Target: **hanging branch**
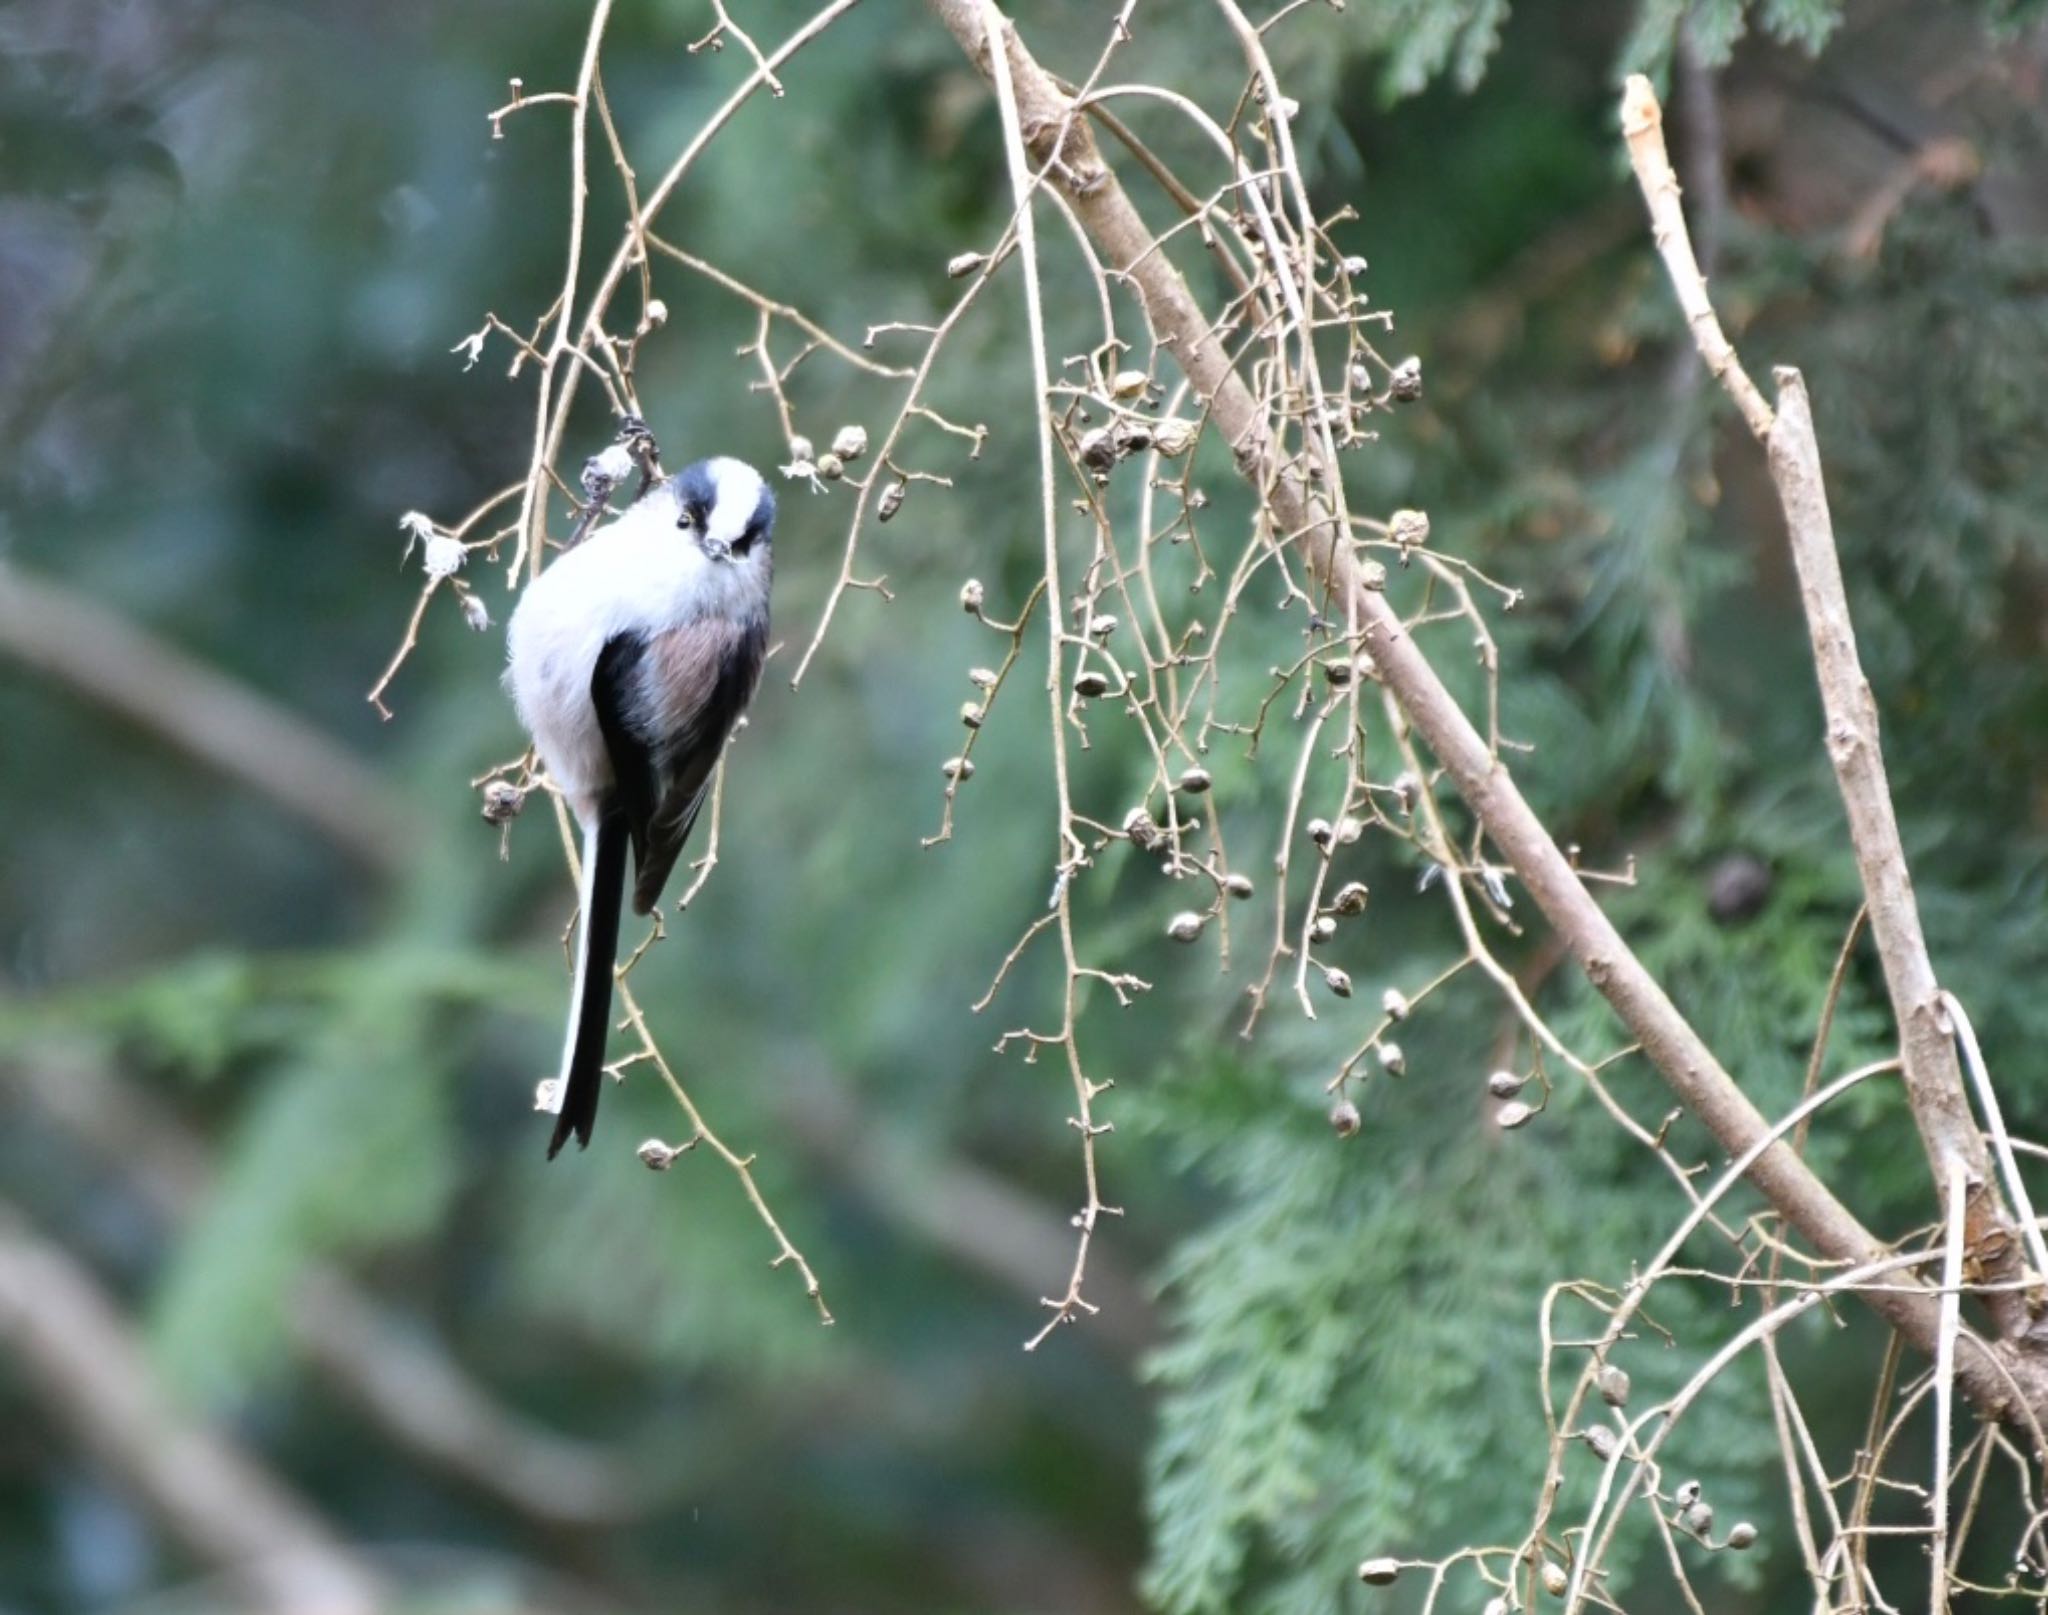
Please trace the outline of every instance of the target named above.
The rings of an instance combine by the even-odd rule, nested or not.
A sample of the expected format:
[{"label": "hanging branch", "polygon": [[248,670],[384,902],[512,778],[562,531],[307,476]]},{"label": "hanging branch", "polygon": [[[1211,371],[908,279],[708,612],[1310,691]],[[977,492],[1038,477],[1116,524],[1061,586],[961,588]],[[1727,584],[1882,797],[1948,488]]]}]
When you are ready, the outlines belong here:
[{"label": "hanging branch", "polygon": [[[1137,295],[1161,347],[1172,353],[1233,449],[1236,464],[1271,514],[1273,531],[1305,558],[1317,586],[1352,623],[1378,674],[1591,983],[1609,1002],[1678,1099],[1735,1156],[1760,1145],[1749,1179],[1826,1260],[1889,1273],[1888,1250],[1784,1141],[1769,1141],[1769,1124],[1598,907],[1571,860],[1522,796],[1506,765],[1469,720],[1351,545],[1344,525],[1320,492],[1342,482],[1313,435],[1295,456],[1273,436],[1260,401],[1237,370],[1228,347],[1098,151],[1079,104],[1041,67],[1007,20],[1000,51],[984,48],[987,0],[927,0],[934,13],[985,75],[1006,74],[1028,156],[1076,214],[1108,264]],[[1957,1380],[1986,1412],[2048,1411],[2048,1363],[2003,1339],[1994,1347],[1959,1354]],[[1932,1355],[1942,1334],[1935,1291],[1904,1280],[1858,1292],[1919,1350]],[[1284,283],[1287,244],[1276,241],[1267,222],[1269,260]],[[1269,93],[1265,116],[1284,133],[1288,108]],[[1251,211],[1266,219],[1256,185],[1244,191]],[[1289,182],[1304,190],[1289,157]]]}]

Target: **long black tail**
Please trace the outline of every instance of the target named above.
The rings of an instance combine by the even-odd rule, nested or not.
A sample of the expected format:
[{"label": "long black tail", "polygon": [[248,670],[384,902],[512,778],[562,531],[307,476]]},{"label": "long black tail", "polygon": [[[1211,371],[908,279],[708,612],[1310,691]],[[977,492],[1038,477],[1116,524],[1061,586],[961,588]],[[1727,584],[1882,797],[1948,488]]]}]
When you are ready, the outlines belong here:
[{"label": "long black tail", "polygon": [[604,1054],[609,1027],[629,832],[623,815],[602,809],[594,826],[585,829],[580,931],[575,977],[558,1095],[559,1115],[547,1153],[551,1161],[573,1132],[581,1148],[589,1144],[603,1082]]}]

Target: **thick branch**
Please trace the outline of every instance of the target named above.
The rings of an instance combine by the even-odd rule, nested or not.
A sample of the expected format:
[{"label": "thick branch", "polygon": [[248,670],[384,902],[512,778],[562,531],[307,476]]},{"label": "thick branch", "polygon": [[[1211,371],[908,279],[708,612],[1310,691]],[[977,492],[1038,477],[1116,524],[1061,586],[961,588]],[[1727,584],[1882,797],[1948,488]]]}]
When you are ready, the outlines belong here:
[{"label": "thick branch", "polygon": [[[2021,1249],[1969,1104],[1954,1042],[1924,937],[1882,758],[1877,707],[1861,667],[1824,486],[1809,400],[1798,370],[1776,369],[1777,413],[1767,443],[1771,472],[1780,496],[1812,643],[1826,724],[1826,747],[1837,776],[1868,904],[1869,920],[1898,1027],[1907,1093],[1938,1184],[1952,1181],[1951,1164],[1963,1167],[1967,1183],[1966,1230],[1969,1252],[1991,1282],[2022,1278]],[[2002,1334],[2015,1335],[2027,1325],[2027,1300],[2020,1292],[2003,1292],[1990,1298]]]},{"label": "thick branch", "polygon": [[[1959,1164],[1969,1185],[1966,1226],[1970,1254],[1990,1282],[2010,1285],[2024,1276],[2019,1243],[1970,1107],[1954,1042],[1923,934],[1882,758],[1877,707],[1860,664],[1805,384],[1795,368],[1777,368],[1778,408],[1773,415],[1722,332],[1698,268],[1665,149],[1661,110],[1648,81],[1636,75],[1628,82],[1621,113],[1628,149],[1677,298],[1688,314],[1699,350],[1766,446],[1770,470],[1779,495],[1810,635],[1824,714],[1826,745],[1843,798],[1874,937],[1898,1027],[1907,1094],[1936,1182],[1945,1193]],[[2015,1337],[2030,1321],[2027,1296],[2010,1287],[1988,1298],[2002,1335]]]},{"label": "thick branch", "polygon": [[[1310,497],[1299,468],[1279,462],[1257,402],[1211,333],[1211,323],[1098,152],[1085,123],[1010,26],[1005,53],[1024,133],[1039,164],[1058,154],[1046,177],[1065,196],[1106,257],[1138,291],[1152,327],[1206,400],[1246,476],[1269,497],[1279,530],[1298,534],[1317,575],[1352,612],[1388,686],[1591,982],[1606,997],[1669,1086],[1730,1154],[1741,1154],[1769,1132],[1764,1119],[1602,913],[1561,850],[1415,644],[1383,593],[1363,588],[1354,559],[1327,510]],[[1758,1156],[1750,1180],[1825,1258],[1858,1265],[1878,1260],[1885,1248],[1786,1145],[1778,1142]],[[1919,1349],[1932,1354],[1939,1334],[1934,1294],[1890,1286],[1864,1298]],[[981,8],[972,0],[927,0],[938,17],[985,73],[996,69],[982,50]],[[1975,1352],[1958,1367],[1959,1378],[1979,1406],[2001,1410],[2014,1402],[2014,1386],[1999,1367]],[[2021,1382],[2019,1397],[2034,1408],[2048,1409],[2048,1371],[2013,1353],[2004,1365]]]},{"label": "thick branch", "polygon": [[368,1615],[382,1607],[375,1579],[299,1498],[225,1437],[175,1408],[158,1386],[147,1361],[115,1305],[66,1253],[39,1238],[10,1206],[0,1201],[0,1335],[50,1416],[74,1428],[89,1447],[144,1498],[192,1552],[236,1577],[256,1606],[285,1615]]}]

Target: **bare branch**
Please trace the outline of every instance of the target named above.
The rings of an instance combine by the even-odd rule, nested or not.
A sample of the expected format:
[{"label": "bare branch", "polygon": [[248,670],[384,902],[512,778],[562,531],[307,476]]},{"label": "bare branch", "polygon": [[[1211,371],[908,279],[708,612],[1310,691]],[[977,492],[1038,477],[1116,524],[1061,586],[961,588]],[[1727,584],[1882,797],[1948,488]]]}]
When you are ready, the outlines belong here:
[{"label": "bare branch", "polygon": [[[1803,380],[1796,369],[1777,369],[1778,411],[1768,439],[1770,469],[1779,492],[1813,646],[1826,726],[1826,749],[1834,765],[1868,902],[1869,921],[1900,1032],[1908,1096],[1937,1181],[1947,1180],[1946,1160],[1959,1162],[1970,1179],[1969,1247],[1994,1282],[2019,1276],[2019,1246],[1984,1144],[1973,1119],[1950,1025],[1925,942],[1883,763],[1877,708],[1860,663],[1824,488],[1811,413]],[[1994,1303],[2002,1333],[2013,1335],[2026,1327],[2030,1310],[2024,1296],[2009,1295]]]},{"label": "bare branch", "polygon": [[1765,440],[1773,427],[1773,412],[1739,362],[1712,306],[1681,209],[1679,180],[1669,160],[1662,130],[1662,111],[1647,79],[1637,74],[1628,80],[1622,108],[1623,130],[1632,164],[1651,214],[1654,241],[1663,258],[1699,350],[1711,374],[1727,389],[1754,435]]},{"label": "bare branch", "polygon": [[[1026,145],[1076,211],[1108,262],[1135,288],[1162,346],[1174,354],[1234,449],[1239,468],[1267,498],[1279,529],[1304,551],[1316,576],[1358,624],[1358,636],[1410,721],[1457,784],[1469,807],[1598,990],[1607,998],[1673,1091],[1733,1155],[1761,1145],[1750,1178],[1808,1240],[1833,1261],[1866,1267],[1883,1262],[1885,1248],[1783,1141],[1771,1141],[1768,1124],[1621,937],[1511,779],[1508,769],[1468,720],[1383,594],[1368,585],[1342,525],[1311,489],[1308,466],[1286,456],[1269,435],[1263,412],[1176,268],[1152,247],[1154,238],[1055,82],[1044,72],[1013,28],[1005,28],[1001,54],[984,49],[985,0],[928,0],[935,13],[984,73],[1008,75]],[[1969,1395],[1987,1410],[2010,1407],[2015,1390],[2034,1407],[2048,1407],[2048,1368],[2015,1355],[1996,1366],[1973,1352],[1959,1371]],[[1901,1283],[1865,1297],[1921,1350],[1932,1354],[1940,1334],[1934,1293]],[[1322,487],[1337,481],[1333,467],[1317,462]]]},{"label": "bare branch", "polygon": [[[1651,213],[1658,245],[1703,357],[1767,447],[1770,470],[1782,505],[1812,644],[1824,715],[1826,746],[1837,775],[1867,900],[1869,919],[1900,1033],[1908,1097],[1937,1183],[1947,1184],[1949,1160],[1961,1162],[1971,1181],[1969,1247],[1995,1284],[2017,1278],[2019,1248],[1983,1142],[1972,1117],[1955,1046],[1925,942],[1884,767],[1876,705],[1860,664],[1804,380],[1789,366],[1774,371],[1779,403],[1775,416],[1756,391],[1717,322],[1697,265],[1663,143],[1661,111],[1648,81],[1635,75],[1624,93],[1622,120],[1635,171]],[[2026,1328],[2032,1309],[2022,1293],[2001,1293],[1991,1303],[2002,1333],[2010,1338]]]}]

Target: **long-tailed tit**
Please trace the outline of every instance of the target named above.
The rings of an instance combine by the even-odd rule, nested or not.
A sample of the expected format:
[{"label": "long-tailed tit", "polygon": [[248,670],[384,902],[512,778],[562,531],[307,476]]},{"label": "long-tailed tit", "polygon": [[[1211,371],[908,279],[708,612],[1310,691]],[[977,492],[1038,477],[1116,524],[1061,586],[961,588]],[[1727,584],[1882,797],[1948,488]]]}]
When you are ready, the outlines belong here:
[{"label": "long-tailed tit", "polygon": [[[726,741],[756,690],[767,646],[774,498],[760,475],[742,461],[716,457],[649,484],[631,508],[566,551],[525,588],[509,625],[507,682],[522,722],[582,828],[581,923],[560,1076],[548,1105],[558,1117],[547,1154],[551,1160],[572,1133],[587,1147],[601,1089],[629,843],[634,860],[633,909],[652,913],[691,830]],[[616,481],[600,455],[585,477],[597,506]]]}]

